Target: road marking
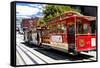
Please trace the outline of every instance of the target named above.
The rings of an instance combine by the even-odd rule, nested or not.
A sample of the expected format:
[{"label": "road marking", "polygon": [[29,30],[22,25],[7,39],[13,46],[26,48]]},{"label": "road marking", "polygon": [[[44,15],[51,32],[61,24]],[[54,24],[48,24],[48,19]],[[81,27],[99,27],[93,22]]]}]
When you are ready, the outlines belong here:
[{"label": "road marking", "polygon": [[26,49],[24,47],[20,46],[22,49],[26,51],[28,55],[29,55],[36,61],[37,61],[38,64],[44,64],[46,63],[34,55]]},{"label": "road marking", "polygon": [[58,62],[53,59],[49,57],[38,52],[34,50],[33,49],[22,45],[24,47],[29,50],[36,55],[48,63],[55,63]]},{"label": "road marking", "polygon": [[16,51],[16,65],[25,65],[26,63],[25,62],[17,50]]},{"label": "road marking", "polygon": [[26,64],[26,65],[33,64],[34,64],[24,52],[17,46],[17,49],[24,60]]},{"label": "road marking", "polygon": [[24,50],[20,47],[19,47],[29,58],[33,63],[34,64],[38,64],[38,62],[31,57],[27,52],[28,51]]}]

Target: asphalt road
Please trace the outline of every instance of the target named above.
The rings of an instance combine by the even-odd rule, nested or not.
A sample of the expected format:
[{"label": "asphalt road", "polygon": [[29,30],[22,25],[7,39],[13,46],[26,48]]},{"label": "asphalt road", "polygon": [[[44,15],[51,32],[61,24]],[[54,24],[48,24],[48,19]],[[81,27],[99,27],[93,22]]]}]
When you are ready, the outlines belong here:
[{"label": "asphalt road", "polygon": [[86,52],[82,52],[82,53],[78,55],[74,55],[61,52],[53,49],[49,49],[37,47],[38,46],[31,44],[33,45],[30,45],[26,43],[24,43],[23,39],[23,35],[17,34],[16,37],[17,41],[16,46],[16,64],[19,65],[29,65],[40,64],[44,64],[59,63],[64,63],[73,62],[77,62],[92,61],[96,61],[96,51],[91,51],[87,53]]}]

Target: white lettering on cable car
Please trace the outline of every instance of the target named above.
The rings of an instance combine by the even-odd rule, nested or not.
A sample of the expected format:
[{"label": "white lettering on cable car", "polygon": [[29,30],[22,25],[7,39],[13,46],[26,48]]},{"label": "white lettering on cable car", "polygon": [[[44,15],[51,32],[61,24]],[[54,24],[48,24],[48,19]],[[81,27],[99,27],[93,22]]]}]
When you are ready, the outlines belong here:
[{"label": "white lettering on cable car", "polygon": [[95,38],[91,38],[91,46],[96,46],[96,39]]},{"label": "white lettering on cable car", "polygon": [[54,35],[52,36],[51,37],[51,38],[53,42],[57,42],[61,43],[62,41],[62,36],[60,35]]}]

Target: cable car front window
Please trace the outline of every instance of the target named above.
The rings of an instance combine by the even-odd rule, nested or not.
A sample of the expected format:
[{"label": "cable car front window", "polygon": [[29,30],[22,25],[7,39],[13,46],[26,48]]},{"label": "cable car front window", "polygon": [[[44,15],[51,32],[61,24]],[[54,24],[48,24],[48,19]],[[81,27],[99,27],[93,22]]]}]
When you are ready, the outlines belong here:
[{"label": "cable car front window", "polygon": [[91,21],[91,25],[90,23],[91,27],[91,33],[94,34],[95,34],[96,30],[96,26],[95,21]]},{"label": "cable car front window", "polygon": [[83,29],[85,34],[88,33],[89,30],[88,25],[86,22],[84,25],[83,23]]}]

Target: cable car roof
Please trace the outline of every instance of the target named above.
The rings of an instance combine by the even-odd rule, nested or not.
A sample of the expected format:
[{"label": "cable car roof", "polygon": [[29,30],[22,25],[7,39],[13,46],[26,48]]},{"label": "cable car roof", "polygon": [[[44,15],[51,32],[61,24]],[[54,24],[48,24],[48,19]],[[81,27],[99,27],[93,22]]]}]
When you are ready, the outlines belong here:
[{"label": "cable car roof", "polygon": [[85,16],[83,17],[89,21],[97,20],[96,19],[96,17],[90,16]]},{"label": "cable car roof", "polygon": [[72,17],[78,17],[83,18],[89,21],[96,20],[96,17],[91,16],[87,16],[83,15],[78,12],[74,11],[68,11],[63,14],[59,16],[53,18],[48,21],[48,22],[52,22],[53,20],[53,22],[59,20],[64,19],[62,18],[66,19]]}]

